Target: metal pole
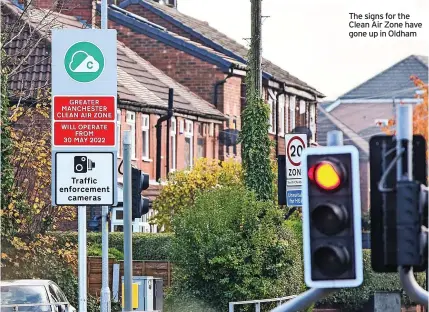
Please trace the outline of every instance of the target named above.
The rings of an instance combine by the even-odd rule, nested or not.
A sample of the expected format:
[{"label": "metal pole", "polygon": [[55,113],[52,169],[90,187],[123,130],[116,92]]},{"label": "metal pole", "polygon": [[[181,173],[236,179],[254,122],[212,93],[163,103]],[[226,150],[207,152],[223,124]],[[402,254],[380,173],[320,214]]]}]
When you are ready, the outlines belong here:
[{"label": "metal pole", "polygon": [[[324,289],[312,288],[303,293],[282,305],[270,311],[273,312],[291,312],[300,311],[312,305],[312,304],[329,295],[330,293],[338,291],[338,289]],[[327,142],[328,146],[343,146],[343,132],[336,130],[332,130],[327,133]]]},{"label": "metal pole", "polygon": [[261,49],[261,11],[261,0],[251,0],[251,51],[250,68],[253,81],[252,82],[254,90],[258,95],[260,97],[262,94],[262,73],[261,66],[262,62]]},{"label": "metal pole", "polygon": [[[406,105],[398,105],[397,110],[397,116],[396,137],[397,143],[396,150],[398,156],[402,153],[403,145],[405,145],[405,152],[407,156],[407,162],[405,167],[401,156],[397,163],[397,181],[413,181],[412,162],[412,149],[413,131],[412,127],[413,119],[413,112],[411,104]],[[422,288],[416,281],[414,276],[412,267],[410,268],[399,266],[398,269],[401,283],[405,291],[416,303],[428,306],[429,298],[429,293]]]},{"label": "metal pole", "polygon": [[310,306],[314,303],[327,296],[332,292],[336,291],[336,289],[322,289],[314,288],[310,289],[284,304],[270,311],[273,312],[291,312],[300,311]]},{"label": "metal pole", "polygon": [[109,268],[108,245],[108,216],[109,210],[108,206],[103,206],[102,209],[102,278],[101,301],[101,312],[111,312],[111,303],[109,283]]},{"label": "metal pole", "polygon": [[[111,312],[111,302],[109,284],[109,270],[108,247],[108,217],[109,209],[107,206],[103,206],[102,209],[102,278],[101,301],[101,312]],[[101,0],[101,29],[107,29],[108,27],[107,4],[107,0]]]},{"label": "metal pole", "polygon": [[86,210],[86,206],[78,206],[78,271],[79,279],[78,277],[79,289],[79,311],[86,312],[87,310],[87,255],[86,257],[87,252],[86,247],[87,249],[86,234],[87,229]]},{"label": "metal pole", "polygon": [[327,145],[330,146],[342,146],[343,144],[343,131],[333,130],[327,133]]},{"label": "metal pole", "polygon": [[124,304],[124,311],[132,311],[132,226],[131,199],[132,201],[131,186],[131,132],[128,130],[124,131],[123,146],[123,209],[124,231]]}]

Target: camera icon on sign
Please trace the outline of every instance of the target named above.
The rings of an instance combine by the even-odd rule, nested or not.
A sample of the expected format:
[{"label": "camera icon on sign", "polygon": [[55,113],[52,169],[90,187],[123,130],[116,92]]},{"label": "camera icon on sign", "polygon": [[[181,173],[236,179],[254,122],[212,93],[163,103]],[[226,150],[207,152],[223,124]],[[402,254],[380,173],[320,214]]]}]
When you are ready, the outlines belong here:
[{"label": "camera icon on sign", "polygon": [[85,156],[75,156],[74,159],[74,172],[77,173],[85,173],[89,170],[90,171],[94,169],[95,167],[95,162],[91,160]]}]

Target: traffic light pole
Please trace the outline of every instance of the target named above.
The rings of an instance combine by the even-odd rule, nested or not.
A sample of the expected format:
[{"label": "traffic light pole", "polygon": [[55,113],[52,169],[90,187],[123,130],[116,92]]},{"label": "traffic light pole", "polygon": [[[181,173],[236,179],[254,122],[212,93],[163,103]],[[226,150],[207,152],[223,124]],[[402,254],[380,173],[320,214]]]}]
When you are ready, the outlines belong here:
[{"label": "traffic light pole", "polygon": [[[337,291],[340,289],[324,288],[312,288],[301,294],[291,300],[280,306],[270,311],[273,312],[293,312],[302,310],[309,307],[316,302],[326,297],[332,293]],[[327,133],[327,142],[328,146],[343,146],[343,133],[340,131],[334,130]]]},{"label": "traffic light pole", "polygon": [[[412,150],[413,128],[412,124],[413,110],[411,104],[399,105],[397,108],[397,124],[396,131],[397,147],[396,145],[397,155],[406,154],[407,156],[406,168],[403,167],[402,157],[397,162],[397,181],[413,181],[412,162]],[[429,293],[422,288],[416,281],[414,276],[412,267],[408,268],[400,266],[398,269],[402,286],[411,299],[417,303],[427,306],[429,301]],[[403,152],[403,142],[405,142],[406,146],[405,154]]]},{"label": "traffic light pole", "polygon": [[131,172],[131,134],[129,130],[124,131],[123,148],[123,201],[124,243],[124,311],[132,311],[132,239],[132,191]]}]

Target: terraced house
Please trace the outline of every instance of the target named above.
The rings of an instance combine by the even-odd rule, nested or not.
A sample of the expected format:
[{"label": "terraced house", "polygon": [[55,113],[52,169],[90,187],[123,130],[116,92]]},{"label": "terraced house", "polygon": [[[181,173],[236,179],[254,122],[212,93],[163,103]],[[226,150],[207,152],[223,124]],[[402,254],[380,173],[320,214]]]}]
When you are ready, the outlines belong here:
[{"label": "terraced house", "polygon": [[[118,30],[118,118],[119,140],[123,130],[132,130],[133,165],[149,173],[153,185],[145,195],[153,198],[159,191],[159,185],[155,182],[156,170],[156,133],[155,126],[159,118],[167,113],[169,88],[174,89],[174,117],[171,122],[169,156],[165,155],[167,150],[163,145],[161,164],[161,179],[170,171],[191,167],[195,158],[206,157],[219,159],[232,158],[240,160],[240,146],[225,146],[227,129],[241,129],[240,116],[245,103],[246,48],[203,22],[178,12],[176,0],[165,4],[150,0],[128,0],[111,3],[108,9],[109,27]],[[276,154],[284,154],[283,135],[298,126],[305,126],[310,128],[316,141],[316,104],[323,94],[269,61],[263,59],[263,77],[264,97],[271,107],[270,122],[270,136],[278,142]],[[47,35],[48,39],[37,43],[41,48],[35,49],[25,64],[38,64],[24,69],[27,78],[12,77],[11,89],[24,88],[29,85],[43,87],[50,85],[50,51],[49,30],[52,26],[57,27],[88,28],[100,25],[99,16],[100,4],[90,0],[57,1],[53,0],[33,0],[29,11],[24,15],[29,25],[47,24],[37,29]],[[22,3],[2,0],[8,21],[18,18],[23,8]],[[11,42],[8,51],[21,44],[25,37],[22,33]],[[165,143],[166,131],[164,125],[162,137]],[[39,71],[34,75],[35,67]],[[121,150],[117,156],[122,157]],[[141,230],[136,224],[136,230]]]}]

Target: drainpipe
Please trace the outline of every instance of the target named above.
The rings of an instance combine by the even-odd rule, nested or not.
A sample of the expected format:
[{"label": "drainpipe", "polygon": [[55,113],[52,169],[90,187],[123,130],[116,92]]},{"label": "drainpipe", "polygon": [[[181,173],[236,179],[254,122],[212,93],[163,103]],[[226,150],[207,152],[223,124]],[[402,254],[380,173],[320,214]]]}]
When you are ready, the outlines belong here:
[{"label": "drainpipe", "polygon": [[[159,181],[161,177],[161,143],[162,137],[161,139],[162,131],[162,122],[165,121],[169,121],[170,119],[173,115],[173,90],[171,87],[169,90],[168,106],[167,115],[161,116],[158,120],[156,126],[156,162],[156,181]],[[168,144],[169,146],[168,128],[167,131],[167,161],[169,161],[169,149]],[[169,167],[168,163],[167,165],[167,169]],[[167,129],[168,127],[168,122],[167,124]]]},{"label": "drainpipe", "polygon": [[217,109],[218,101],[218,90],[219,86],[224,84],[227,80],[228,79],[232,76],[233,76],[233,67],[231,67],[229,72],[225,79],[218,81],[214,84],[214,92],[213,103]]},{"label": "drainpipe", "polygon": [[[278,158],[279,152],[279,143],[278,145],[279,139],[279,97],[282,95],[286,94],[284,87],[283,85],[283,88],[277,93],[276,98],[276,158]],[[286,111],[286,108],[284,108],[284,111]],[[284,119],[284,116],[283,117]]]}]

